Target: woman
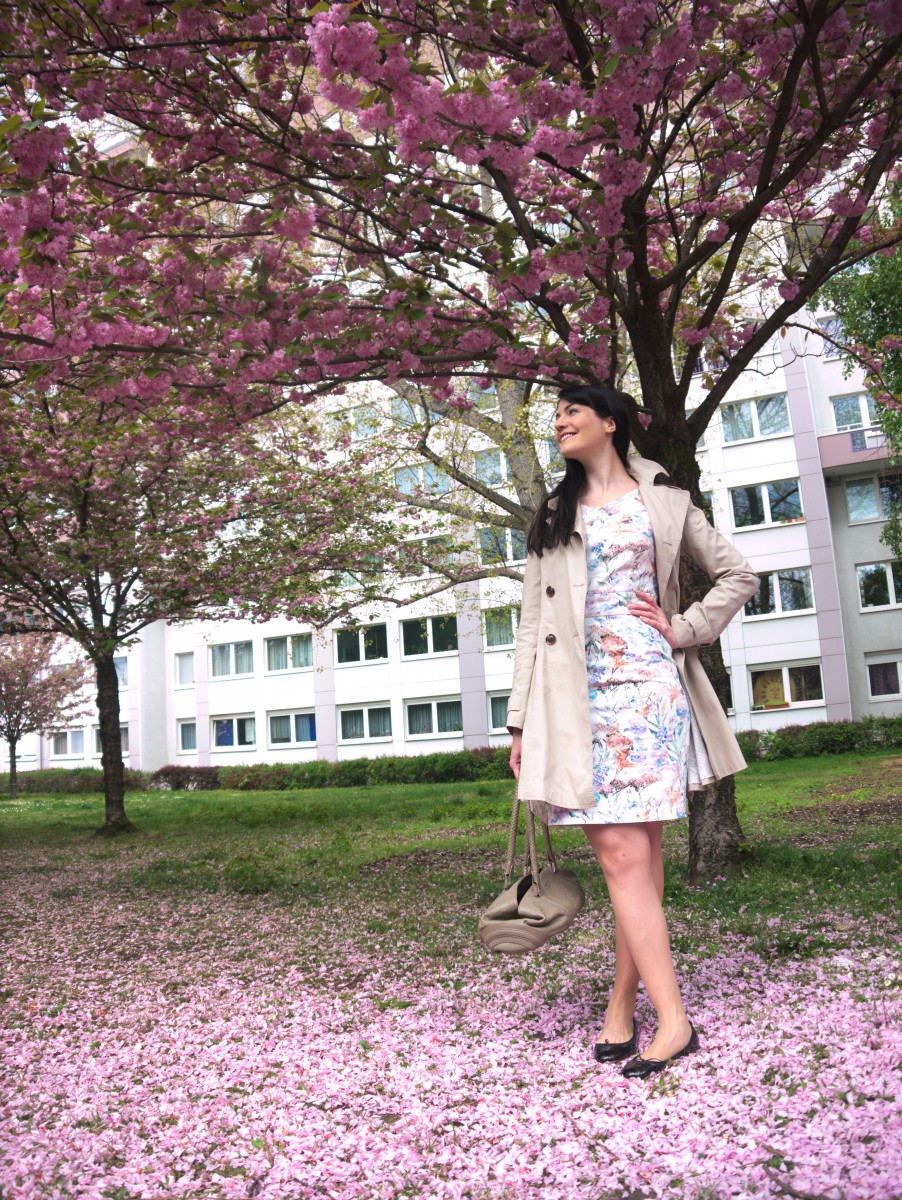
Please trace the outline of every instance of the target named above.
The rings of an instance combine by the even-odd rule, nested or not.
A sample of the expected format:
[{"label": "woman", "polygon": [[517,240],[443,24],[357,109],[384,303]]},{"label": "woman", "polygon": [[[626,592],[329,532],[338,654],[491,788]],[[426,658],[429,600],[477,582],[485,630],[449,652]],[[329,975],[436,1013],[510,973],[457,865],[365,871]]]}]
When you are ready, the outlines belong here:
[{"label": "woman", "polygon": [[[620,1073],[643,1078],[698,1048],[698,1037],[683,1007],[672,959],[663,907],[662,823],[686,817],[687,784],[697,788],[746,766],[716,696],[694,652],[694,646],[713,642],[757,587],[757,576],[733,547],[713,529],[685,492],[672,486],[658,464],[629,456],[628,397],[605,387],[579,386],[561,390],[554,431],[566,468],[564,478],[538,508],[531,530],[508,719],[513,742],[510,762],[522,797],[554,824],[582,825],[605,876],[615,916],[616,969],[605,1020],[593,1053],[600,1063],[631,1058]],[[679,614],[679,555],[692,557],[715,582],[703,599]],[[659,1017],[656,1035],[640,1057],[634,1010],[641,979]]]}]

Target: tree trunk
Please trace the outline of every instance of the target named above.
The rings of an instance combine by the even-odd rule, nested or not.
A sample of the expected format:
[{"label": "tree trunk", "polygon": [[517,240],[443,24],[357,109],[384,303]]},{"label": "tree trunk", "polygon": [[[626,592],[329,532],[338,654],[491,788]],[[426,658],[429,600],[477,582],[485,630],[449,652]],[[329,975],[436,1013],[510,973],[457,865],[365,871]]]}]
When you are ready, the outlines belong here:
[{"label": "tree trunk", "polygon": [[119,716],[119,682],[112,653],[94,658],[97,686],[97,697],[105,805],[105,823],[96,832],[98,836],[113,836],[125,832],[132,832],[134,827],[126,816],[124,801],[124,771],[121,748],[121,734]]},{"label": "tree trunk", "polygon": [[15,800],[18,794],[17,783],[17,773],[16,752],[17,742],[13,740],[9,742],[9,795],[11,800]]}]

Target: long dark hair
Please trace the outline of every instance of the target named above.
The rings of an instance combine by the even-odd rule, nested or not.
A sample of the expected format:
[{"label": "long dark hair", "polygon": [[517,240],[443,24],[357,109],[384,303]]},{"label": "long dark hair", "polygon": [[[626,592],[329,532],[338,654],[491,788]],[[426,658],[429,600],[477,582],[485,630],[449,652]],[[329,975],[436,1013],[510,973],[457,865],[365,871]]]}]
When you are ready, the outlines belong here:
[{"label": "long dark hair", "polygon": [[[527,536],[527,549],[541,556],[544,550],[568,544],[574,525],[580,497],[586,489],[587,478],[583,463],[567,458],[564,477],[545,497],[537,509]],[[628,450],[630,442],[628,407],[635,403],[627,394],[603,385],[574,385],[563,388],[559,394],[559,401],[590,407],[601,417],[614,419],[613,446],[624,467],[633,479],[628,462]]]}]

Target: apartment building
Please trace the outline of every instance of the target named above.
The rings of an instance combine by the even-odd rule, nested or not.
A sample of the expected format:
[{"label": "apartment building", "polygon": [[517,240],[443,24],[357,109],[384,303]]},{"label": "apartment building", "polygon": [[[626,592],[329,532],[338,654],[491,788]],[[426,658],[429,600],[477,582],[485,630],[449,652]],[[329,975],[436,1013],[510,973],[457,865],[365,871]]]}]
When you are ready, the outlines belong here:
[{"label": "apartment building", "polygon": [[[902,496],[902,471],[890,466],[884,439],[874,425],[874,408],[857,373],[847,377],[829,339],[791,329],[773,340],[731,391],[697,450],[715,524],[750,561],[762,580],[757,594],[733,620],[721,640],[732,679],[732,724],[741,729],[902,713],[902,566],[880,540],[889,502]],[[519,586],[512,580],[469,583],[407,606],[372,609],[361,628],[335,627],[320,633],[290,621],[155,624],[119,663],[126,762],[151,770],[168,762],[199,764],[293,761],[418,753],[506,743],[504,720],[512,670]],[[100,763],[96,721],[22,742],[21,768]],[[504,553],[511,562],[522,560],[523,540],[507,533]],[[701,399],[701,378],[694,385],[694,403]]]}]

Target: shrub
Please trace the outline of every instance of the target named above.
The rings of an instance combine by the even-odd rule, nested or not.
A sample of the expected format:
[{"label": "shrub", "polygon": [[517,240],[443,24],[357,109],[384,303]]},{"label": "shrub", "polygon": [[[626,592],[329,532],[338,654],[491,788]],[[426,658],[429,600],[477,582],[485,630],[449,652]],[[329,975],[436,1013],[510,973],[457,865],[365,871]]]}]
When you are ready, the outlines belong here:
[{"label": "shrub", "polygon": [[[88,767],[76,767],[18,771],[16,776],[19,795],[40,794],[71,795],[103,793],[103,776],[100,768]],[[125,791],[144,791],[148,785],[148,776],[146,772],[124,768]],[[9,775],[3,772],[0,776],[0,795],[9,795]]]},{"label": "shrub", "polygon": [[736,732],[736,737],[743,755],[747,762],[757,761],[764,758],[768,740],[767,730],[750,729]]},{"label": "shrub", "polygon": [[197,790],[213,790],[220,787],[220,772],[218,767],[180,765],[170,764],[156,770],[150,777],[148,786],[152,789],[180,791]]}]

